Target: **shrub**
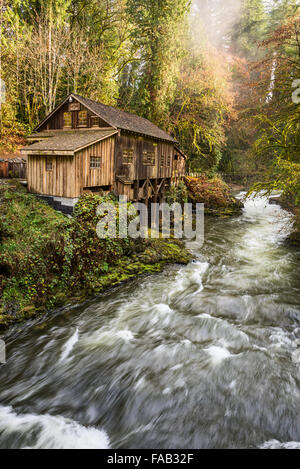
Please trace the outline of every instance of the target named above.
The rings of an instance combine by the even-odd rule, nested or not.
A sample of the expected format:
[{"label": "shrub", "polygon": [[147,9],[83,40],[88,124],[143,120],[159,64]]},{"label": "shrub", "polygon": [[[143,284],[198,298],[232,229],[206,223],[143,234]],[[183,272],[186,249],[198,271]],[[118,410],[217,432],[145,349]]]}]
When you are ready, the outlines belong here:
[{"label": "shrub", "polygon": [[203,203],[212,208],[225,207],[232,202],[230,194],[230,190],[228,186],[221,178],[217,176],[209,180],[207,176],[203,175],[202,177],[197,178],[193,178],[187,177],[186,182],[189,198],[192,202],[197,203]]}]

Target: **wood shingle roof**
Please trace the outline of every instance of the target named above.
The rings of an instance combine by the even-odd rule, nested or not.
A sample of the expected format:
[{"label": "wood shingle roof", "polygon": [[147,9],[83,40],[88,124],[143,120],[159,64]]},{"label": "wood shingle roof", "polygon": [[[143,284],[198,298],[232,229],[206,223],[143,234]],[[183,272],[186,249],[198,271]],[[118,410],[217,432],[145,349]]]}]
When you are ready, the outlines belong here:
[{"label": "wood shingle roof", "polygon": [[[53,131],[43,132],[43,139],[29,146],[22,148],[21,152],[27,154],[55,154],[55,152],[59,152],[61,154],[73,154],[81,149],[91,145],[118,133],[116,129],[111,128],[106,130],[74,131]],[[38,137],[41,134],[37,134]],[[48,138],[44,138],[48,136]]]},{"label": "wood shingle roof", "polygon": [[167,141],[174,143],[177,143],[173,137],[148,120],[137,115],[126,112],[114,107],[103,104],[76,94],[72,93],[51,113],[37,126],[35,130],[38,131],[41,126],[64,104],[71,98],[75,99],[103,120],[110,126],[116,129],[132,132],[142,135]]},{"label": "wood shingle roof", "polygon": [[175,139],[150,121],[140,116],[123,111],[114,107],[110,106],[88,99],[76,94],[72,94],[72,96],[104,120],[109,124],[116,128],[154,137],[160,139],[175,142]]}]

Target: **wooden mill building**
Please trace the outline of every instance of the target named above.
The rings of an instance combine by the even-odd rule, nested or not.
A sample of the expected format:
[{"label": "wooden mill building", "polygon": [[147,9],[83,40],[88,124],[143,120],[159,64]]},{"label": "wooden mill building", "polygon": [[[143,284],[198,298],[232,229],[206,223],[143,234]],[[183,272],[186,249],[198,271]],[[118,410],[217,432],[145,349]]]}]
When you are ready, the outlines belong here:
[{"label": "wooden mill building", "polygon": [[140,117],[77,95],[71,94],[37,126],[33,134],[29,137],[30,145],[22,149],[22,154],[27,155],[27,175],[29,191],[61,202],[73,206],[83,192],[113,192],[117,195],[126,195],[130,201],[161,201],[167,188],[172,181],[177,182],[185,174],[185,157],[172,137],[148,120]]}]

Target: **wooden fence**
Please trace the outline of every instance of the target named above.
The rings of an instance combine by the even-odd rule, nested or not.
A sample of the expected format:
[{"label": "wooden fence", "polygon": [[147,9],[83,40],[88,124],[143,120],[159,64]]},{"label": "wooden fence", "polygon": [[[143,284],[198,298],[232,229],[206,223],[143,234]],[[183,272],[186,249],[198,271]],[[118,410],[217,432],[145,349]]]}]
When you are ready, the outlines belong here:
[{"label": "wooden fence", "polygon": [[188,172],[186,175],[189,177],[195,178],[199,178],[199,177],[203,176],[203,173],[199,172]]},{"label": "wooden fence", "polygon": [[11,178],[26,179],[27,177],[27,164],[26,160],[19,158],[21,159],[16,159],[0,160],[0,179],[7,178]]}]

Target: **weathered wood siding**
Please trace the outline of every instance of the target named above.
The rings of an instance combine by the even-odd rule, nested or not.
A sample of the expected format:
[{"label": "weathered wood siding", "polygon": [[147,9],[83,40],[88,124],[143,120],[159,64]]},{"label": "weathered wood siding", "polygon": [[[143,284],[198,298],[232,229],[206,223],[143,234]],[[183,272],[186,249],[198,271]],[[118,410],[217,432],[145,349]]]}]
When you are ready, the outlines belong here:
[{"label": "weathered wood siding", "polygon": [[[113,136],[89,147],[77,153],[73,156],[54,156],[28,155],[28,185],[29,191],[40,194],[61,197],[75,198],[80,196],[85,188],[89,188],[105,186],[113,186],[114,180],[114,163],[115,141]],[[90,169],[90,156],[101,157],[101,167]],[[52,162],[52,170],[46,170],[46,161]]]},{"label": "weathered wood siding", "polygon": [[[76,153],[75,158],[75,190],[77,194],[81,194],[84,188],[89,188],[105,186],[113,186],[114,180],[114,165],[115,143],[115,136],[113,136],[84,149]],[[90,159],[92,156],[101,158],[101,168],[90,168]]]},{"label": "weathered wood siding", "polygon": [[[117,195],[126,194],[129,200],[160,196],[172,181],[176,182],[185,174],[185,159],[176,149],[173,143],[149,137],[136,135],[120,130],[118,134],[101,141],[75,153],[74,156],[39,156],[28,155],[28,186],[30,191],[41,194],[61,197],[78,198],[85,190],[94,189],[114,190]],[[70,110],[70,103],[66,103],[63,107],[56,112],[39,130],[63,129],[63,113]],[[90,161],[92,156],[101,158],[101,166],[97,168],[91,168]],[[78,122],[77,111],[72,111],[72,128],[77,128]],[[52,170],[46,170],[46,160],[52,161]],[[104,128],[107,124],[100,119],[99,126]],[[150,155],[150,162],[145,162],[145,156]],[[92,113],[88,110],[88,124]],[[86,110],[81,104],[80,110]],[[131,156],[125,160],[124,155]]]},{"label": "weathered wood siding", "polygon": [[[63,118],[64,112],[72,112],[72,129],[78,129],[78,111],[69,111],[70,107],[70,103],[65,103],[62,107],[55,112],[39,129],[39,131],[64,129],[64,120]],[[80,110],[87,111],[88,115],[88,123],[87,127],[79,127],[79,129],[92,128],[96,129],[98,127],[91,127],[91,117],[95,115],[94,113],[85,107],[79,102]],[[110,127],[106,122],[99,118],[99,128]]]},{"label": "weathered wood siding", "polygon": [[126,196],[128,200],[132,201],[135,200],[135,195],[134,184],[130,185],[128,184],[124,184],[119,181],[116,181],[115,188],[115,192],[117,196],[122,195]]},{"label": "weathered wood siding", "polygon": [[[75,184],[75,163],[74,156],[52,156],[28,155],[28,168],[27,170],[28,186],[29,191],[35,193],[60,197],[65,197],[74,198],[78,196]],[[52,162],[52,170],[46,170],[46,161]]]},{"label": "weathered wood siding", "polygon": [[[117,138],[116,159],[116,177],[121,176],[129,181],[162,178],[171,178],[172,176],[174,157],[174,144],[155,140],[150,138],[127,135],[123,133]],[[155,165],[148,165],[144,164],[144,152],[155,153]],[[132,149],[133,151],[133,160],[132,164],[124,164],[123,157],[123,152]],[[161,157],[164,156],[164,166],[161,166]],[[168,157],[171,165],[167,166]]]},{"label": "weathered wood siding", "polygon": [[173,168],[173,172],[172,177],[176,179],[183,177],[185,174],[185,168],[186,164],[185,159],[181,154],[175,152],[176,154],[176,158],[174,161]]}]

